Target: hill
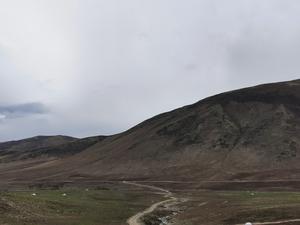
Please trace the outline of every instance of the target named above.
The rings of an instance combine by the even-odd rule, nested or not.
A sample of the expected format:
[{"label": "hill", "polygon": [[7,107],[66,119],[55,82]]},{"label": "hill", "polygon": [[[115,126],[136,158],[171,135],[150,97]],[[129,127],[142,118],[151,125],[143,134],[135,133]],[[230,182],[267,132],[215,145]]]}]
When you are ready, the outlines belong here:
[{"label": "hill", "polygon": [[78,182],[84,180],[122,180],[126,179],[139,180],[157,180],[196,181],[209,180],[213,181],[224,180],[228,181],[251,180],[300,180],[300,80],[268,84],[232,91],[207,98],[192,105],[186,106],[154,117],[122,133],[106,137],[102,136],[84,139],[77,139],[66,137],[57,137],[37,138],[0,144],[0,153],[2,161],[0,165],[0,178],[2,182],[62,181]]}]

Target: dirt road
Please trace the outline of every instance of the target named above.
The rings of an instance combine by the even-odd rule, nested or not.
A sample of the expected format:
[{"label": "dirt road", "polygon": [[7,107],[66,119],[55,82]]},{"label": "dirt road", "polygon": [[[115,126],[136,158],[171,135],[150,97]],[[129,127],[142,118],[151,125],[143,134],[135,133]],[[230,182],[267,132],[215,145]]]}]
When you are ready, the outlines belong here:
[{"label": "dirt road", "polygon": [[161,188],[149,185],[145,185],[132,182],[123,181],[124,184],[132,185],[140,187],[154,190],[159,192],[164,195],[164,197],[168,198],[168,199],[163,201],[157,202],[153,204],[148,208],[134,215],[127,220],[128,225],[144,225],[144,224],[141,219],[144,216],[152,212],[157,208],[162,205],[164,205],[168,203],[175,202],[178,200],[176,197],[172,196],[172,193],[168,190]]}]

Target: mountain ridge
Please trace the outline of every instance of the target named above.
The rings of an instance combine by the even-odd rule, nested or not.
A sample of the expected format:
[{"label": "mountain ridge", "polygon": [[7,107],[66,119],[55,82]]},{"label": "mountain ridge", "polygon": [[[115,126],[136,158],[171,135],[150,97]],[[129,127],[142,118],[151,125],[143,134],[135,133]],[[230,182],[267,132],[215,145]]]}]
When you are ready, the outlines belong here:
[{"label": "mountain ridge", "polygon": [[[209,97],[187,106],[160,114],[145,121],[124,132],[114,135],[80,139],[65,140],[57,146],[47,146],[46,151],[37,151],[37,156],[21,157],[15,157],[18,159],[0,163],[0,179],[14,181],[24,180],[30,181],[43,180],[71,180],[75,182],[86,179],[110,179],[121,180],[125,179],[148,180],[235,180],[291,180],[300,179],[300,79],[291,81],[266,84],[230,91]],[[25,177],[17,175],[22,171],[26,171]],[[0,153],[1,159],[3,150],[0,142]],[[52,150],[56,154],[51,154]],[[5,172],[1,172],[3,167]]]}]

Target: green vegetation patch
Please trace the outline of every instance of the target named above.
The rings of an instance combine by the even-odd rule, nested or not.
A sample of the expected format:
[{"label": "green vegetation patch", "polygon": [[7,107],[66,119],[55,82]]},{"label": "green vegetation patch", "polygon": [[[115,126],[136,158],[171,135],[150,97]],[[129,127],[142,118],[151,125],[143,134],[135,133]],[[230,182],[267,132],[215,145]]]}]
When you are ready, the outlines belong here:
[{"label": "green vegetation patch", "polygon": [[201,191],[192,193],[188,196],[189,201],[185,203],[189,208],[182,214],[178,218],[182,224],[193,224],[191,225],[202,224],[212,225],[221,224],[225,225],[244,224],[247,222],[272,222],[297,219],[300,219],[300,192],[277,192],[267,191],[263,192],[253,191]]},{"label": "green vegetation patch", "polygon": [[61,189],[59,190],[45,190],[31,191],[9,192],[2,192],[0,195],[0,224],[19,225],[43,224],[50,225],[50,224],[57,225],[63,224],[66,225],[102,225],[125,224],[127,219],[139,211],[149,206],[154,201],[161,197],[153,194],[138,192],[110,190],[96,190],[74,189]]}]

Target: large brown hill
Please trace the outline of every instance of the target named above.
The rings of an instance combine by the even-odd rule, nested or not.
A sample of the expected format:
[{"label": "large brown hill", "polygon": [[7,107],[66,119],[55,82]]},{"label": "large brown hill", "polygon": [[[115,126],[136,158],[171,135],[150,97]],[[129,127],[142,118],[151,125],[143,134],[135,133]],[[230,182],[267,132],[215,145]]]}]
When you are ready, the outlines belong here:
[{"label": "large brown hill", "polygon": [[1,143],[0,148],[1,161],[0,166],[0,178],[2,182],[41,181],[78,181],[87,179],[92,180],[122,180],[126,179],[143,180],[197,181],[206,180],[295,180],[300,179],[300,79],[295,81],[267,84],[229,92],[210,97],[193,104],[154,117],[120,134],[105,137],[101,136],[83,139],[78,139],[61,136],[29,139],[15,142]]}]

